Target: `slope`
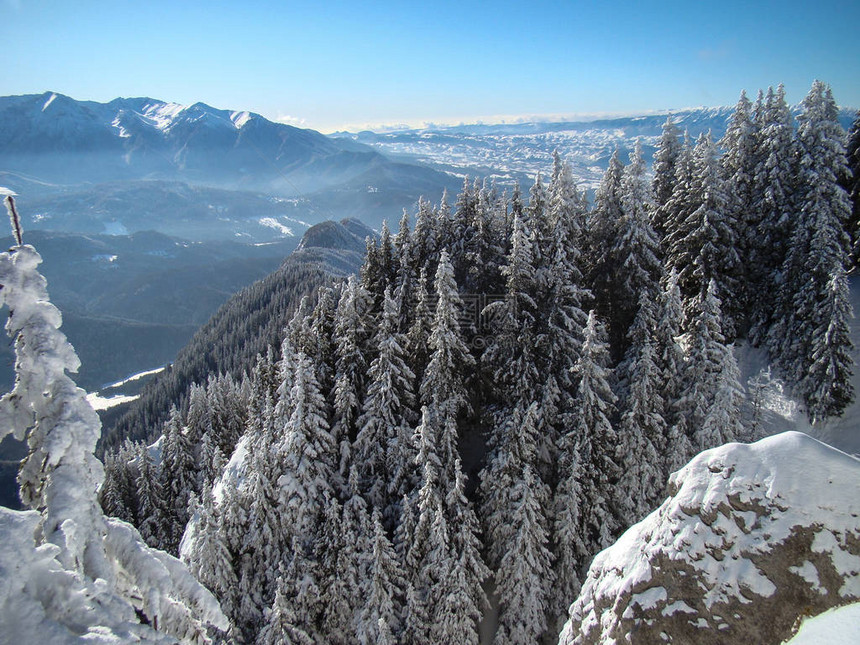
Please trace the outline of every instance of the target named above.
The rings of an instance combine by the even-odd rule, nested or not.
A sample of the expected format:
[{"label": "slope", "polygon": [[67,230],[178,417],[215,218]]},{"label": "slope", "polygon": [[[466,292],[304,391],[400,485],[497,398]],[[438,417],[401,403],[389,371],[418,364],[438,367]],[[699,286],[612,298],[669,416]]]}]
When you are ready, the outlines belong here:
[{"label": "slope", "polygon": [[174,363],[145,387],[140,397],[126,409],[119,407],[102,416],[106,429],[103,434],[102,448],[115,445],[126,438],[136,440],[149,438],[160,430],[161,423],[166,419],[171,405],[179,404],[190,384],[205,381],[210,374],[227,373],[240,376],[251,368],[256,356],[269,348],[279,346],[283,329],[302,297],[312,295],[318,287],[358,270],[363,258],[364,244],[361,234],[374,235],[373,231],[355,221],[345,220],[339,223],[327,222],[309,228],[299,248],[287,258],[275,272],[239,292],[220,308],[209,321],[196,332],[190,342],[179,352]]}]

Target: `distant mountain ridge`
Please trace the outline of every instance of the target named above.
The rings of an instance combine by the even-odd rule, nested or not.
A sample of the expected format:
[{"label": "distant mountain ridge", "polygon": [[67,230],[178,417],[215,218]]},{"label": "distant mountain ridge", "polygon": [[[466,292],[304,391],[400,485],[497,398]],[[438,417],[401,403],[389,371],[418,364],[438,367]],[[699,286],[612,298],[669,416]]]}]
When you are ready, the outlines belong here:
[{"label": "distant mountain ridge", "polygon": [[[664,124],[670,115],[681,130],[688,130],[693,142],[700,134],[710,131],[714,140],[722,139],[735,106],[690,108],[639,115],[611,117],[589,120],[531,121],[518,123],[433,125],[424,128],[334,133],[335,137],[369,145],[389,157],[428,165],[439,170],[461,175],[466,174],[495,178],[501,183],[516,181],[527,187],[538,172],[547,177],[552,167],[552,153],[555,149],[570,163],[575,177],[583,187],[596,188],[613,152],[618,147],[624,163],[637,138],[641,138],[646,160],[650,162]],[[856,109],[842,108],[839,114],[840,122],[847,131],[856,113]],[[793,113],[799,113],[799,106],[794,106]]]},{"label": "distant mountain ridge", "polygon": [[[206,183],[227,181],[227,187],[251,189],[276,188],[279,192],[294,193],[348,180],[381,160],[381,155],[368,147],[354,142],[337,142],[317,132],[273,122],[255,113],[216,109],[203,103],[185,106],[149,98],[119,98],[107,103],[79,101],[51,91],[40,95],[0,97],[0,163],[4,169],[17,169],[57,183],[100,182],[145,178],[178,179]],[[317,180],[298,188],[292,184],[313,178]],[[84,163],[65,164],[72,157]]]},{"label": "distant mountain ridge", "polygon": [[[0,97],[0,183],[16,191],[23,200],[34,200],[49,220],[25,222],[30,227],[78,232],[64,223],[65,219],[129,212],[108,222],[93,222],[97,232],[111,233],[113,228],[99,228],[104,223],[121,225],[128,233],[146,229],[147,198],[139,195],[152,189],[160,205],[180,197],[177,207],[182,227],[168,227],[162,220],[151,225],[157,231],[190,239],[225,239],[237,234],[262,242],[277,235],[286,235],[294,220],[311,223],[351,216],[378,226],[384,218],[396,220],[404,207],[411,207],[421,194],[437,198],[445,188],[456,189],[459,181],[448,174],[411,162],[396,162],[369,146],[347,139],[333,139],[313,130],[298,128],[269,120],[254,112],[217,109],[200,102],[189,106],[148,98],[119,98],[106,103],[79,101],[51,91],[42,94]],[[207,226],[216,232],[199,235]],[[229,196],[226,192],[239,191],[243,195]]]}]

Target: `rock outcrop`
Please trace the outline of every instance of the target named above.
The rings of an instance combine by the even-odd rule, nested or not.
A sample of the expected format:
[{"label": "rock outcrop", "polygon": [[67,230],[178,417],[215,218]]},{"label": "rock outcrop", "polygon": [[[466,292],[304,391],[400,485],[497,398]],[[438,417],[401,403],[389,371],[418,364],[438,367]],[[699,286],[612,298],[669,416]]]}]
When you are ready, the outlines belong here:
[{"label": "rock outcrop", "polygon": [[579,597],[571,607],[570,618],[561,635],[560,645],[599,643],[695,643],[700,645],[731,643],[779,644],[792,635],[803,618],[860,599],[860,461],[798,432],[785,432],[750,445],[730,444],[702,453],[670,478],[668,499],[643,521],[633,526],[611,547],[596,556]]}]

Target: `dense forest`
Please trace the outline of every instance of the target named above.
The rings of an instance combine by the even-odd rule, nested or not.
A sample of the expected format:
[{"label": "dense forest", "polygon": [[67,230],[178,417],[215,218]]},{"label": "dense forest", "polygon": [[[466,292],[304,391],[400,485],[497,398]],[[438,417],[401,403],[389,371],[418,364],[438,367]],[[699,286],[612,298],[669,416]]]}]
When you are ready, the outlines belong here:
[{"label": "dense forest", "polygon": [[815,424],[840,414],[853,400],[848,277],[856,256],[860,119],[846,139],[828,86],[815,82],[795,123],[781,87],[760,94],[754,103],[742,94],[723,140],[704,134],[695,143],[667,119],[650,174],[638,145],[625,166],[616,151],[591,204],[558,154],[550,178],[537,177],[527,196],[467,178],[454,204],[421,200],[412,218],[405,212],[396,234],[384,226],[378,239],[369,238],[361,272],[303,297],[277,345],[261,352],[244,377],[218,361],[176,403],[153,446],[128,442],[106,452],[102,505],[107,513],[136,524],[149,544],[179,554],[220,601],[235,641],[249,643],[478,643],[481,619],[492,614],[496,643],[533,643],[556,637],[592,557],[660,502],[667,476],[700,451],[729,441],[757,439],[765,430],[757,391],[764,379],[742,383],[735,348],[749,343],[766,351],[777,374]]}]

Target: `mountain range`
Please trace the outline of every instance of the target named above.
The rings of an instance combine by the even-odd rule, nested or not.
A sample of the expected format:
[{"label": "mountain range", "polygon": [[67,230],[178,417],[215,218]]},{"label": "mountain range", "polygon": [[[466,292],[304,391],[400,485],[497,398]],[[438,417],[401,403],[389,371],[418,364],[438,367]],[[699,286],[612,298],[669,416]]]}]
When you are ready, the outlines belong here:
[{"label": "mountain range", "polygon": [[119,98],[107,103],[80,101],[52,92],[36,95],[0,97],[0,182],[21,195],[26,227],[70,231],[129,232],[151,229],[196,240],[238,236],[257,242],[288,236],[298,221],[312,222],[356,216],[378,226],[385,217],[394,220],[423,193],[435,196],[457,184],[449,175],[420,165],[393,161],[370,146],[267,120],[258,114],[217,109],[201,103],[185,106],[148,98]]}]

